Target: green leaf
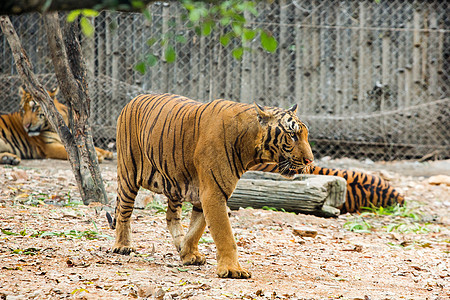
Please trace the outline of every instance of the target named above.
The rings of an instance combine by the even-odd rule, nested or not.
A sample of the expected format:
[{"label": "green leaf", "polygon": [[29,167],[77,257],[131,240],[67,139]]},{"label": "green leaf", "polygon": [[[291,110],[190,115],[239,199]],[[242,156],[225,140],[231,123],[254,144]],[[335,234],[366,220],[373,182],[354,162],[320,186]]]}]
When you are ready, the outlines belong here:
[{"label": "green leaf", "polygon": [[155,38],[151,38],[147,40],[146,43],[147,45],[151,47],[153,45],[157,42],[157,39]]},{"label": "green leaf", "polygon": [[158,60],[158,59],[155,55],[151,54],[150,53],[147,57],[147,65],[149,65],[151,67],[155,66],[157,64]]},{"label": "green leaf", "polygon": [[226,26],[226,25],[230,24],[231,20],[231,18],[229,17],[225,17],[221,18],[220,22],[222,26]]},{"label": "green leaf", "polygon": [[273,53],[276,51],[278,43],[274,37],[270,34],[269,34],[265,31],[261,31],[261,37],[260,35],[261,40],[261,44],[264,49],[272,53]]},{"label": "green leaf", "polygon": [[46,12],[47,10],[50,6],[52,2],[52,0],[46,0],[43,6],[42,7],[42,12]]},{"label": "green leaf", "polygon": [[81,10],[79,9],[75,10],[72,10],[67,16],[67,21],[70,23],[76,20],[81,13]]},{"label": "green leaf", "polygon": [[83,8],[82,13],[85,17],[97,17],[99,14],[100,13],[96,10],[92,9],[84,9]]},{"label": "green leaf", "polygon": [[179,43],[182,43],[183,44],[187,42],[187,38],[185,36],[181,35],[176,35],[175,37],[175,41]]},{"label": "green leaf", "polygon": [[235,35],[240,36],[242,34],[243,30],[242,24],[238,23],[233,23],[232,25],[233,31],[237,34]]},{"label": "green leaf", "polygon": [[175,61],[176,57],[176,53],[174,49],[170,44],[166,49],[165,52],[165,60],[169,63],[171,63]]},{"label": "green leaf", "polygon": [[244,48],[243,47],[239,47],[234,49],[233,48],[232,54],[235,59],[239,60],[241,59],[244,52]]},{"label": "green leaf", "polygon": [[150,22],[151,22],[152,18],[152,16],[149,10],[150,9],[144,9],[146,10],[142,10],[144,11],[142,12],[145,18]]},{"label": "green leaf", "polygon": [[213,28],[213,23],[211,22],[206,22],[202,24],[202,32],[201,32],[203,36],[208,36],[211,32]]},{"label": "green leaf", "polygon": [[87,18],[83,16],[80,21],[81,28],[83,33],[88,37],[94,36],[93,35],[95,30],[93,26]]},{"label": "green leaf", "polygon": [[1,231],[3,234],[10,235],[14,235],[15,236],[20,234],[18,234],[4,229],[1,229]]},{"label": "green leaf", "polygon": [[220,42],[223,46],[227,46],[230,42],[231,40],[232,34],[228,33],[226,34],[221,36],[220,38]]},{"label": "green leaf", "polygon": [[142,74],[143,75],[145,74],[146,70],[146,66],[144,62],[138,62],[140,63],[136,64],[135,69],[136,70]]},{"label": "green leaf", "polygon": [[250,41],[255,37],[256,33],[256,31],[250,29],[244,28],[243,31],[243,36],[246,41]]},{"label": "green leaf", "polygon": [[199,9],[194,9],[190,11],[189,16],[190,21],[195,22],[199,21],[199,20],[201,16],[201,10]]},{"label": "green leaf", "polygon": [[131,3],[133,8],[142,9],[145,7],[145,3],[144,5],[143,1],[139,0],[131,0]]}]

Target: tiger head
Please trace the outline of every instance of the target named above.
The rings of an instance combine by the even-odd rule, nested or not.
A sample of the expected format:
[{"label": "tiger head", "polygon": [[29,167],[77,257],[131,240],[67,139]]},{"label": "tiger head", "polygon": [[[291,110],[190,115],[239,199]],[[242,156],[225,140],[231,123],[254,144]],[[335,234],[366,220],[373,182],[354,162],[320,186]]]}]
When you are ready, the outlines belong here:
[{"label": "tiger head", "polygon": [[[21,102],[20,102],[23,125],[25,130],[29,136],[38,136],[42,131],[53,130],[39,103],[34,100],[33,96],[22,88],[20,88],[21,96]],[[59,92],[59,88],[55,88],[50,91],[47,91],[51,98],[56,102],[56,96]]]},{"label": "tiger head", "polygon": [[263,129],[259,149],[260,157],[263,162],[276,162],[279,170],[282,175],[290,177],[297,173],[301,173],[312,164],[314,157],[308,139],[308,128],[297,116],[297,104],[288,110],[272,107],[263,107],[255,103],[258,119]]}]

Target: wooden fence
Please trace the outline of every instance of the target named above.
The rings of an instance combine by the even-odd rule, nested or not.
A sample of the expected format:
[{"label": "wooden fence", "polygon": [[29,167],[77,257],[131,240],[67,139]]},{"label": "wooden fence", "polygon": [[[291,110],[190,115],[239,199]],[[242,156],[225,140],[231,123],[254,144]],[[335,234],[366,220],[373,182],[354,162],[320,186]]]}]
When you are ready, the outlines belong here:
[{"label": "wooden fence", "polygon": [[[291,1],[280,0],[272,3],[259,3],[259,16],[248,16],[250,26],[262,28],[273,35],[279,42],[278,50],[273,54],[266,52],[255,41],[245,45],[251,50],[245,52],[241,60],[234,59],[231,54],[233,47],[221,47],[218,37],[229,29],[219,30],[208,36],[199,36],[187,28],[186,22],[181,18],[182,8],[175,4],[159,3],[152,6],[152,19],[151,24],[140,14],[102,12],[93,22],[95,29],[95,38],[82,38],[82,46],[90,76],[90,91],[93,102],[92,120],[96,135],[106,142],[114,141],[115,123],[122,107],[137,94],[150,91],[175,93],[203,101],[221,98],[285,107],[298,103],[300,108],[299,116],[311,126],[311,137],[317,155],[369,157],[377,159],[415,158],[435,152],[438,157],[449,157],[450,99],[449,93],[450,5],[447,1],[352,1],[348,0],[310,1],[303,0]],[[50,85],[55,84],[50,61],[45,44],[45,34],[39,15],[27,15],[12,19],[37,71]],[[1,35],[0,84],[2,91],[0,111],[12,111],[17,100],[16,87],[19,83],[8,46]],[[186,43],[174,44],[178,55],[174,64],[165,63],[160,38],[170,33],[185,37]],[[143,75],[136,71],[133,67],[149,53],[156,55],[161,60]],[[156,40],[152,47],[146,42],[151,38]]]}]

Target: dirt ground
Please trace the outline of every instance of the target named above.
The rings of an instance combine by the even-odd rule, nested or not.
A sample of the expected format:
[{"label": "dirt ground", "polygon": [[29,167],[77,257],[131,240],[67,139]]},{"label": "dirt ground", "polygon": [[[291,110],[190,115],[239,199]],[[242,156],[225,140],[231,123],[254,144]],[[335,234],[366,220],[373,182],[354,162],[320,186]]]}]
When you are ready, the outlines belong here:
[{"label": "dirt ground", "polygon": [[[164,202],[163,197],[154,197],[148,192],[140,196],[140,203],[149,203],[146,209],[135,209],[132,220],[133,238],[138,253],[129,257],[110,253],[114,233],[107,225],[104,206],[82,206],[68,162],[51,160],[24,160],[19,167],[0,166],[0,299],[126,299],[139,298],[162,299],[450,299],[450,226],[450,187],[444,184],[436,185],[430,184],[429,177],[435,175],[450,175],[450,161],[424,163],[406,162],[378,163],[346,159],[336,160],[324,159],[320,165],[358,169],[381,175],[389,180],[400,191],[406,195],[407,207],[391,211],[379,211],[360,214],[346,214],[334,219],[264,210],[244,209],[232,212],[231,220],[238,247],[240,263],[253,273],[250,280],[220,279],[215,274],[215,247],[207,231],[201,240],[200,249],[208,258],[205,266],[182,266],[165,225]],[[115,199],[116,174],[114,161],[101,165],[109,199]],[[301,237],[294,234],[294,228],[317,231],[316,237]],[[187,209],[183,221],[187,228],[189,213]]]}]

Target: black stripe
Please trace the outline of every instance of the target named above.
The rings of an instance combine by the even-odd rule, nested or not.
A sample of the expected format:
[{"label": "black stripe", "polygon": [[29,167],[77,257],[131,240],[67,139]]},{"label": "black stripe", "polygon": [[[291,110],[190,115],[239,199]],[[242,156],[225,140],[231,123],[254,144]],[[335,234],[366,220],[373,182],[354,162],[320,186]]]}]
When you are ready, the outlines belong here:
[{"label": "black stripe", "polygon": [[212,170],[210,170],[211,172],[211,174],[216,184],[222,193],[226,200],[228,200],[228,196],[227,193],[226,193],[218,182]]}]

